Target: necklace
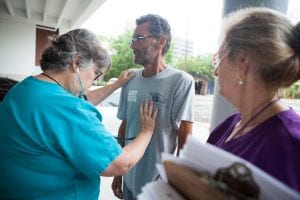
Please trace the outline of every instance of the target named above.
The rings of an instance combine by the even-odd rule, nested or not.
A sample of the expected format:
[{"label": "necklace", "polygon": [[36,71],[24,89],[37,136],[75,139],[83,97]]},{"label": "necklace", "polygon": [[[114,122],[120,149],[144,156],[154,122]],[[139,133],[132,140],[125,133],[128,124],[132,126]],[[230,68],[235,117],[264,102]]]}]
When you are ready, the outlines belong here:
[{"label": "necklace", "polygon": [[[58,84],[56,85],[58,85],[62,88],[64,89],[64,87],[55,79],[49,75],[45,73],[42,73],[40,74],[52,80],[56,83]],[[83,94],[78,97],[85,99],[86,100],[88,100],[86,94]]]},{"label": "necklace", "polygon": [[276,98],[278,99],[275,99],[271,101],[259,110],[244,124],[232,137],[232,138],[236,138],[234,137],[238,136],[239,133],[247,127],[250,123],[251,122],[256,118],[262,113],[269,107],[276,102],[280,100],[280,98]]},{"label": "necklace", "polygon": [[61,87],[63,88],[61,84],[55,79],[49,75],[45,73],[41,73],[41,75],[45,76],[50,79],[54,81],[56,83]]}]

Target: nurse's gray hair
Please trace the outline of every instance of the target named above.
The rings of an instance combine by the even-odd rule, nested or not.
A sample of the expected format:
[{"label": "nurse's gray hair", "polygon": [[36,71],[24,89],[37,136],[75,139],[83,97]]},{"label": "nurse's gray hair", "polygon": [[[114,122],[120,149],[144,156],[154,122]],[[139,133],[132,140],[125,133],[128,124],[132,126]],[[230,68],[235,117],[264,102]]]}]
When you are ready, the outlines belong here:
[{"label": "nurse's gray hair", "polygon": [[43,50],[40,63],[41,67],[43,71],[50,69],[53,70],[62,71],[68,69],[70,64],[77,55],[78,57],[78,64],[80,68],[90,67],[94,62],[99,69],[104,68],[109,69],[111,65],[111,61],[110,57],[108,53],[101,45],[94,33],[86,29],[76,29],[68,32],[59,36],[54,36],[49,39],[48,46]]}]

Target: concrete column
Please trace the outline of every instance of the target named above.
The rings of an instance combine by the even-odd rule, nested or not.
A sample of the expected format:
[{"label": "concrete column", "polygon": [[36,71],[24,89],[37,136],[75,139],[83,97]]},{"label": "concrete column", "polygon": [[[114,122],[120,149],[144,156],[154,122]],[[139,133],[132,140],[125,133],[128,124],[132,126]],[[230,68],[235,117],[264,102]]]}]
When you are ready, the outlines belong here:
[{"label": "concrete column", "polygon": [[[229,13],[237,10],[241,8],[250,7],[266,7],[271,8],[278,11],[286,14],[287,12],[288,4],[288,0],[224,0],[223,5],[223,17]],[[214,92],[212,114],[210,130],[211,131],[220,123],[229,116],[238,111],[233,107],[233,105],[229,103],[226,99],[219,95],[219,87],[217,78],[215,79]]]}]

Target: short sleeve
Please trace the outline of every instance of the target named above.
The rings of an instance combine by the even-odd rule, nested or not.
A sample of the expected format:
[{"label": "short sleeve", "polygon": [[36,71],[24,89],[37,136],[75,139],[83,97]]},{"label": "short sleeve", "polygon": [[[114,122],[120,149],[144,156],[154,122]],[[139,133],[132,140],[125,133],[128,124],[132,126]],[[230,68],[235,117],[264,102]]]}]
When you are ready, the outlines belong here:
[{"label": "short sleeve", "polygon": [[182,120],[187,121],[193,122],[194,118],[194,111],[193,113],[194,105],[194,98],[195,94],[194,85],[194,80],[190,77],[187,75],[183,74],[182,79],[182,81],[179,81],[179,84],[174,101],[174,108],[172,113],[173,125],[175,129],[175,130],[179,130],[180,124]]},{"label": "short sleeve", "polygon": [[128,98],[129,88],[133,85],[134,81],[135,83],[139,80],[142,71],[139,69],[133,69],[132,73],[136,74],[135,75],[133,79],[131,80],[126,84],[122,87],[120,97],[118,109],[117,116],[120,120],[127,121],[127,108]]},{"label": "short sleeve", "polygon": [[120,97],[118,109],[117,116],[120,120],[126,120],[126,116],[127,104],[127,98],[128,84],[122,87]]}]

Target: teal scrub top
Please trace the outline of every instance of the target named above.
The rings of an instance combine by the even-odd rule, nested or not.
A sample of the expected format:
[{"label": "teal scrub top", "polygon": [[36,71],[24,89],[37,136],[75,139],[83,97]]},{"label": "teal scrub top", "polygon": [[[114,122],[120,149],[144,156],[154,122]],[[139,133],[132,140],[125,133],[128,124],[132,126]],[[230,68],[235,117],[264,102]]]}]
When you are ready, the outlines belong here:
[{"label": "teal scrub top", "polygon": [[72,95],[57,84],[42,81],[33,77],[29,77],[24,80],[12,88],[0,104],[0,199],[14,198],[17,199],[98,199],[100,187],[100,174],[121,154],[122,149],[117,142],[105,128],[102,122],[102,116],[94,106],[88,102]]}]

